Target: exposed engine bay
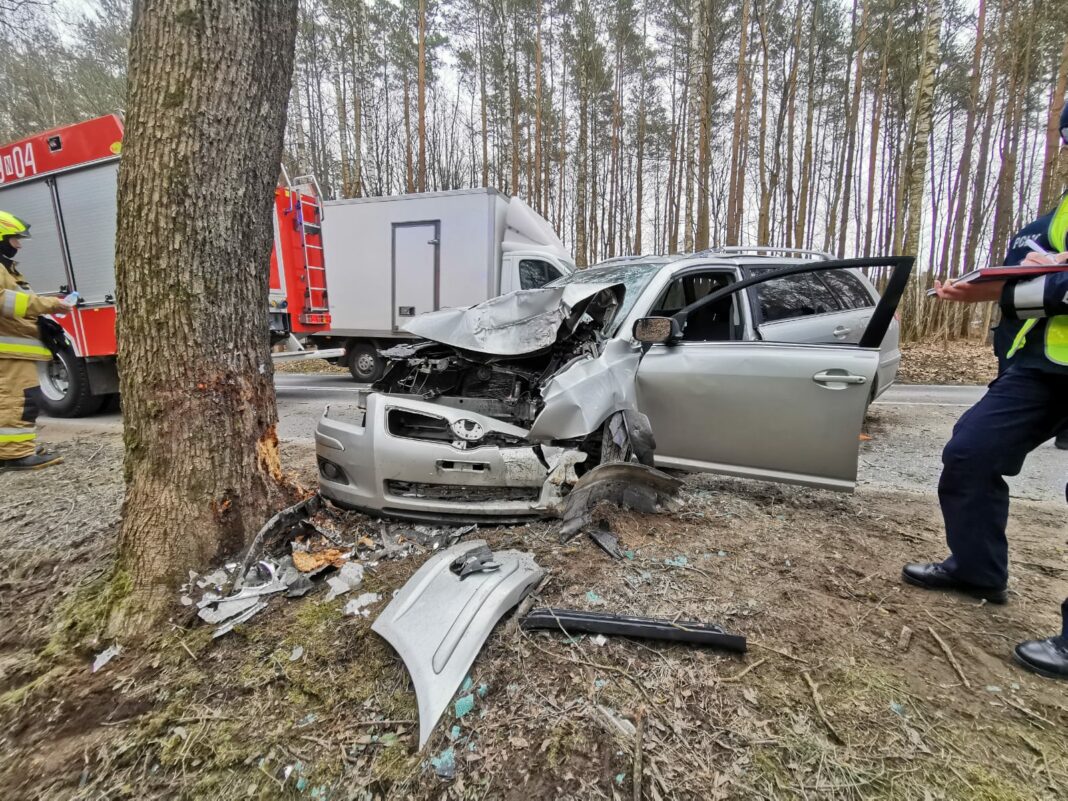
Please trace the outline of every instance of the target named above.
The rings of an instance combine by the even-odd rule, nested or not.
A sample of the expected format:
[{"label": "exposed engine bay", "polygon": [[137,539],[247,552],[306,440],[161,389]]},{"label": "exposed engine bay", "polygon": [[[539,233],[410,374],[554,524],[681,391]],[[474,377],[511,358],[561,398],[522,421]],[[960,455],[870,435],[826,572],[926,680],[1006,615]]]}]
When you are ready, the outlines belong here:
[{"label": "exposed engine bay", "polygon": [[[451,405],[463,398],[463,405],[515,425],[530,427],[544,406],[543,389],[552,377],[577,361],[597,358],[602,352],[608,330],[622,301],[623,285],[588,285],[543,289],[509,295],[471,309],[442,311],[424,315],[411,323],[407,330],[429,338],[425,341],[402,344],[381,353],[389,362],[383,375],[373,386],[373,392],[410,395]],[[473,432],[441,432],[444,438],[478,441]],[[480,399],[490,403],[472,404],[472,399]]]}]

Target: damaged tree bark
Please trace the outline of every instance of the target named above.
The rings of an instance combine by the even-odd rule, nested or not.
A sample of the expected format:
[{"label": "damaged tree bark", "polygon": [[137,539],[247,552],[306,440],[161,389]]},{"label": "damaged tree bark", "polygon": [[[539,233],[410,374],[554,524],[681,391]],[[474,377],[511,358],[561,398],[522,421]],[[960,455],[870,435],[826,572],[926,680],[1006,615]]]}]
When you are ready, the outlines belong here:
[{"label": "damaged tree bark", "polygon": [[293,60],[298,0],[236,0],[226,3],[185,0],[140,0],[133,8],[124,150],[120,175],[116,264],[119,356],[125,430],[125,492],[115,584],[129,589],[110,611],[110,632],[133,637],[144,632],[165,613],[172,588],[189,570],[241,551],[281,499],[282,476],[275,430],[277,420],[267,328],[268,264],[272,238],[271,210],[280,159]]}]

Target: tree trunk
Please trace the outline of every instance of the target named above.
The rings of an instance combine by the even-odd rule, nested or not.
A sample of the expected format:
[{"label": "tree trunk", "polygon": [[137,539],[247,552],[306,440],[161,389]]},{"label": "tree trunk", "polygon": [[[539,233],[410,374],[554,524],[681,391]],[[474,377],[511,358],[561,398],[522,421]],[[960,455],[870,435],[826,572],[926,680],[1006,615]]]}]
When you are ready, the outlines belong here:
[{"label": "tree trunk", "polygon": [[426,57],[425,48],[426,26],[426,0],[419,0],[418,15],[418,73],[417,82],[418,126],[418,192],[426,192],[426,174],[427,170],[426,151],[426,122],[425,117],[426,99],[425,95],[426,85]]},{"label": "tree trunk", "polygon": [[542,127],[542,63],[543,59],[542,48],[542,27],[541,20],[542,10],[540,4],[535,11],[536,19],[535,76],[535,114],[533,184],[532,190],[536,210],[544,216],[548,214],[547,204],[543,204],[542,193],[542,140],[543,136]]},{"label": "tree trunk", "polygon": [[485,57],[485,45],[483,38],[482,18],[480,14],[476,14],[476,28],[478,48],[479,87],[480,99],[481,133],[482,156],[481,173],[483,187],[489,187],[488,120]]},{"label": "tree trunk", "polygon": [[794,247],[804,248],[812,170],[815,97],[815,81],[816,25],[820,8],[817,4],[813,10],[809,30],[809,47],[805,134],[801,167],[800,168],[801,182],[798,197],[797,215],[794,224]]},{"label": "tree trunk", "polygon": [[416,189],[413,160],[410,112],[410,79],[406,71],[403,80],[403,114],[405,137],[405,163],[406,193],[414,193]]},{"label": "tree trunk", "polygon": [[899,196],[898,209],[904,206],[905,226],[898,225],[895,252],[914,255],[918,253],[922,219],[922,204],[928,152],[928,138],[932,123],[932,108],[939,54],[939,38],[942,21],[942,0],[929,0],[927,9],[923,50],[909,136],[906,145],[905,171],[900,182]]},{"label": "tree trunk", "polygon": [[1058,156],[1061,148],[1059,120],[1065,102],[1065,93],[1068,89],[1068,39],[1065,40],[1061,53],[1055,88],[1051,99],[1048,118],[1039,207],[1042,211],[1048,210],[1063,192],[1065,188],[1058,176],[1063,170],[1057,171]]},{"label": "tree trunk", "polygon": [[766,9],[762,5],[757,21],[758,28],[761,38],[762,77],[760,123],[758,142],[758,178],[760,186],[760,193],[758,211],[757,245],[770,245],[770,211],[771,195],[767,161],[767,129],[769,82],[769,52],[767,38],[767,28]]},{"label": "tree trunk", "polygon": [[886,104],[891,25],[888,18],[885,30],[882,61],[880,78],[873,105],[867,178],[867,192],[865,212],[864,243],[863,256],[868,257],[872,256],[873,232],[873,218],[875,202],[875,180],[883,111]]},{"label": "tree trunk", "polygon": [[127,111],[120,179],[116,262],[120,380],[123,402],[126,485],[115,582],[130,591],[111,612],[112,631],[135,636],[146,632],[167,613],[175,586],[193,569],[203,569],[237,553],[273,512],[283,495],[266,314],[273,197],[281,154],[293,60],[298,0],[234,0],[226,4],[168,0],[146,0],[133,5]]},{"label": "tree trunk", "polygon": [[868,24],[870,0],[864,0],[861,15],[861,19],[855,47],[856,53],[856,63],[852,98],[847,116],[846,127],[845,161],[841,187],[842,199],[837,254],[839,258],[844,257],[852,192],[854,162],[856,147],[857,124],[860,110],[860,102],[863,85],[863,67],[868,35]]},{"label": "tree trunk", "polygon": [[695,38],[698,44],[697,51],[699,66],[697,72],[700,95],[700,118],[698,128],[697,191],[697,207],[695,224],[694,251],[701,251],[709,248],[709,175],[711,159],[711,117],[713,100],[712,95],[713,90],[711,60],[713,56],[710,45],[711,36],[712,10],[710,0],[704,0],[700,4],[700,14],[696,25],[698,33]]},{"label": "tree trunk", "polygon": [[744,189],[744,171],[741,161],[744,138],[747,134],[747,116],[744,112],[747,67],[746,62],[748,37],[751,8],[751,0],[743,0],[741,12],[739,53],[737,61],[736,92],[733,122],[734,126],[732,138],[727,218],[726,245],[738,245],[742,211],[742,202],[741,193]]}]

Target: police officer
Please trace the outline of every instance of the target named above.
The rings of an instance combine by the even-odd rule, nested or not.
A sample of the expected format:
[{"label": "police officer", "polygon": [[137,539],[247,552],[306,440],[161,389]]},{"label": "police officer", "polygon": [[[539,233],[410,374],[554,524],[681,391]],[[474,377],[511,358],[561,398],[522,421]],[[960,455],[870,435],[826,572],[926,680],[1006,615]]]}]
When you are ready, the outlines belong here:
[{"label": "police officer", "polygon": [[[969,303],[999,301],[1004,318],[1020,324],[1006,352],[1007,367],[990,386],[986,395],[960,418],[943,453],[943,469],[938,487],[950,556],[942,562],[906,564],[902,573],[905,582],[927,589],[956,591],[994,603],[1007,602],[1008,552],[1006,536],[1010,493],[1003,477],[1018,475],[1027,454],[1068,425],[1068,272],[1027,280],[936,286],[940,299]],[[1047,677],[1068,678],[1068,600],[1062,605],[1063,627],[1061,635],[1018,644],[1014,656],[1024,666]],[[1064,200],[1050,219],[1046,234],[1057,257],[1028,256],[1026,262],[1057,261],[1068,262],[1068,200]],[[1068,112],[1061,120],[1062,143],[1068,147]]]},{"label": "police officer", "polygon": [[[1033,221],[1020,230],[1012,240],[1004,261],[1005,266],[1019,265],[1035,253],[1031,242],[1046,250],[1056,249],[1050,239],[1051,226],[1058,212],[1068,200],[1068,193],[1061,200],[1057,208]],[[1003,372],[1009,365],[1008,353],[1023,323],[1018,320],[1009,320],[1003,317],[992,333],[995,354],[998,360],[998,373]],[[1055,446],[1063,450],[1068,450],[1068,426],[1056,433]],[[1064,131],[1068,128],[1068,103],[1064,103],[1059,124],[1064,140]]]},{"label": "police officer", "polygon": [[38,412],[37,396],[39,391],[36,362],[50,360],[53,354],[38,340],[36,321],[39,315],[68,312],[72,308],[58,298],[38,296],[30,290],[29,285],[16,268],[14,258],[25,239],[30,239],[29,225],[14,215],[0,210],[0,298],[0,471],[39,469],[62,461],[59,457],[43,454],[37,450],[35,425]]}]

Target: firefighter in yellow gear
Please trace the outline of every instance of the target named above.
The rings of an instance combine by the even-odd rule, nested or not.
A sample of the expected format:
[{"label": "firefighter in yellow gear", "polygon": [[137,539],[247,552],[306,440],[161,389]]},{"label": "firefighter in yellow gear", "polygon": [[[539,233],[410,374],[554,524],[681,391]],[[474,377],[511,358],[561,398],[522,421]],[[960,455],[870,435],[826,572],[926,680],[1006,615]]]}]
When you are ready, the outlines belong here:
[{"label": "firefighter in yellow gear", "polygon": [[38,412],[37,398],[39,391],[37,362],[51,360],[52,354],[38,338],[36,320],[41,315],[67,312],[72,308],[59,298],[37,296],[16,268],[14,259],[24,239],[30,239],[29,225],[11,213],[0,211],[0,294],[0,471],[37,469],[59,463],[62,458],[38,452],[35,425]]}]

